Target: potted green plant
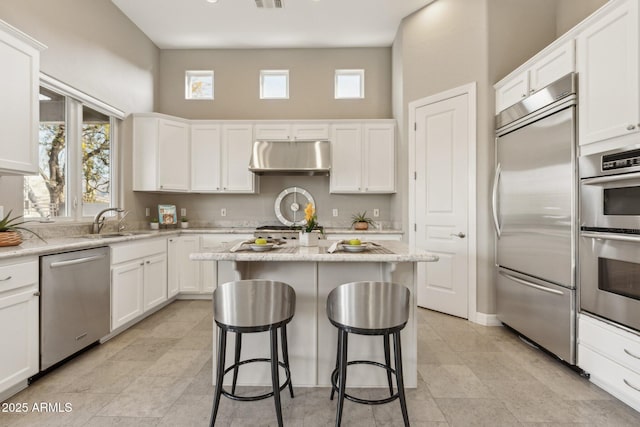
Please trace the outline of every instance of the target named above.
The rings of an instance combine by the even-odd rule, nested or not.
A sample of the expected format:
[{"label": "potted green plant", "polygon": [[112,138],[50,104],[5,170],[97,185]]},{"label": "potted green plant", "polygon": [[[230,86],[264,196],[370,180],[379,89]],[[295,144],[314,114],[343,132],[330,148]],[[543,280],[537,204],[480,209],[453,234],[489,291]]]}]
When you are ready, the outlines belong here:
[{"label": "potted green plant", "polygon": [[352,215],[352,225],[354,229],[359,230],[367,230],[369,227],[369,225],[374,225],[374,221],[370,218],[366,216],[366,211]]},{"label": "potted green plant", "polygon": [[37,233],[22,226],[24,224],[32,221],[26,221],[16,222],[21,216],[10,218],[12,210],[0,221],[0,246],[14,246],[19,245],[23,242],[21,231],[26,231],[34,235],[44,242],[45,240],[39,235]]},{"label": "potted green plant", "polygon": [[157,217],[153,217],[150,221],[150,228],[153,230],[158,230],[159,228],[159,221]]},{"label": "potted green plant", "polygon": [[180,220],[180,224],[181,228],[185,228],[185,229],[189,227],[189,221],[187,217],[186,216],[182,216]]}]

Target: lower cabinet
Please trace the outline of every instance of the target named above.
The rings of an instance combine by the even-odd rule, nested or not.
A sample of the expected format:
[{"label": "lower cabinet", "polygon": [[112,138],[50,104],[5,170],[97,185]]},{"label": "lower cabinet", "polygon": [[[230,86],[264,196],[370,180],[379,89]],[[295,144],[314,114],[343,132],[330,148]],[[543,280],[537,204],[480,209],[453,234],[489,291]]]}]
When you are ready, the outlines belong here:
[{"label": "lower cabinet", "polygon": [[112,331],[134,319],[167,300],[167,243],[166,238],[129,243],[112,244],[111,291],[111,327]]},{"label": "lower cabinet", "polygon": [[578,342],[578,365],[589,374],[592,382],[606,391],[640,412],[640,335],[628,331],[582,313],[579,317]]},{"label": "lower cabinet", "polygon": [[[232,261],[220,261],[216,262],[212,261],[200,261],[201,266],[203,290],[211,294],[219,283],[224,283],[235,280],[236,277]],[[207,234],[201,236],[201,251],[206,253],[208,249],[218,248],[223,245],[239,240],[248,240],[253,238],[253,234]]]},{"label": "lower cabinet", "polygon": [[0,353],[0,402],[6,398],[3,393],[23,383],[26,387],[26,380],[39,371],[39,299],[38,258],[20,258],[20,262],[13,260],[0,263],[0,348],[4,349]]}]

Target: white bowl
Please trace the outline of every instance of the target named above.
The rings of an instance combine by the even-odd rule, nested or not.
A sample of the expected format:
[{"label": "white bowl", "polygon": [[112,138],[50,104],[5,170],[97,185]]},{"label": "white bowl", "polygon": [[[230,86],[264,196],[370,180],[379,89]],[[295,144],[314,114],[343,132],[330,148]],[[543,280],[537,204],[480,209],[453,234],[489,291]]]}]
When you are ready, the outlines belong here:
[{"label": "white bowl", "polygon": [[250,246],[252,250],[259,252],[268,251],[272,249],[274,245],[270,243],[266,243],[268,244],[260,244],[262,245],[255,244],[251,244]]},{"label": "white bowl", "polygon": [[343,244],[342,246],[346,251],[355,253],[357,252],[361,252],[367,249],[367,245],[365,244],[357,245],[353,245]]}]

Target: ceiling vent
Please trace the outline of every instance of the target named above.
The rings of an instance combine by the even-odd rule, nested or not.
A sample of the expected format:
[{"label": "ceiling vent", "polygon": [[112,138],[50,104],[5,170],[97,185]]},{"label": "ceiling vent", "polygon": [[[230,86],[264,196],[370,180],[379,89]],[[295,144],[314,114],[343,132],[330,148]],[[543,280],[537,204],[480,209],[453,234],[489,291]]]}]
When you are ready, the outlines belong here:
[{"label": "ceiling vent", "polygon": [[259,8],[283,8],[283,0],[255,0],[256,6]]}]

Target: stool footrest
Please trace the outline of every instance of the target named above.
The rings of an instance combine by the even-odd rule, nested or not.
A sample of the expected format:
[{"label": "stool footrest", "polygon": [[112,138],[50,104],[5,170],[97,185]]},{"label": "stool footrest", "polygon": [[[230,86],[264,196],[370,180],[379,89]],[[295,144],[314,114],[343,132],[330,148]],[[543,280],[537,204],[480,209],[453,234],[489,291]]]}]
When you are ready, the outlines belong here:
[{"label": "stool footrest", "polygon": [[[399,393],[396,393],[384,399],[362,399],[345,393],[345,398],[351,401],[362,404],[371,405],[377,405],[389,403],[399,398]],[[396,370],[379,362],[363,360],[356,360],[347,362],[347,366],[351,365],[362,364],[372,365],[384,369],[389,372],[395,374]],[[339,391],[337,384],[339,371],[338,369],[334,369],[331,375],[331,379],[333,390],[337,392]]]},{"label": "stool footrest", "polygon": [[[238,396],[227,391],[223,386],[221,394],[233,400],[240,401],[253,401],[262,400],[274,396],[274,391],[264,394],[256,396]],[[244,360],[232,365],[225,369],[223,377],[229,372],[242,365],[258,362],[264,362],[271,363],[271,359],[267,358],[257,358],[253,359]],[[286,374],[286,381],[279,387],[280,391],[284,390],[288,386],[291,381],[291,376],[289,368],[284,363],[279,361],[278,365],[284,369]]]}]

